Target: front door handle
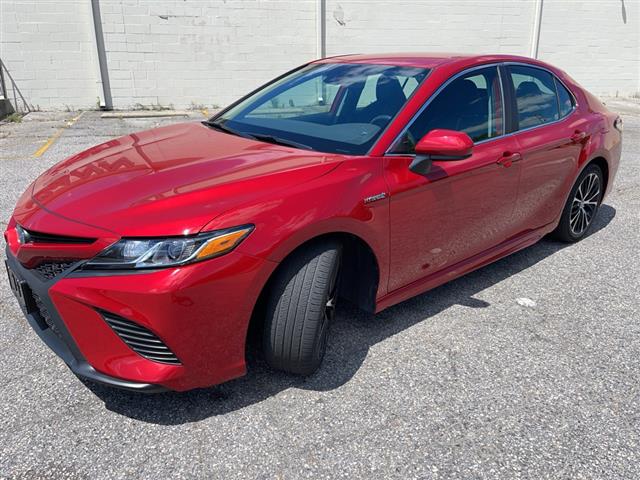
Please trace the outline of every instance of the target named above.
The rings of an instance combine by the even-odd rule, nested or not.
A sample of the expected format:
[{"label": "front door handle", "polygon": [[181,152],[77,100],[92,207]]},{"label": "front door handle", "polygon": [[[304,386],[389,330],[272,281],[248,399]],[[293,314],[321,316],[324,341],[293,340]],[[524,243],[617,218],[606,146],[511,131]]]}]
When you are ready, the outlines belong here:
[{"label": "front door handle", "polygon": [[570,140],[574,143],[579,143],[585,140],[587,136],[586,132],[579,130],[577,130],[571,135]]},{"label": "front door handle", "polygon": [[497,160],[497,163],[505,167],[510,167],[514,163],[522,159],[521,153],[515,152],[504,152],[502,156]]}]

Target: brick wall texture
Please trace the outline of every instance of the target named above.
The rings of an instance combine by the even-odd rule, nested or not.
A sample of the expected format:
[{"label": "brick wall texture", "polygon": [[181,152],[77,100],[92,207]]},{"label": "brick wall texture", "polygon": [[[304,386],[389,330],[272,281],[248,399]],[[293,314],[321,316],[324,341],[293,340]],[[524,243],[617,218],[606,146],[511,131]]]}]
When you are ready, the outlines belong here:
[{"label": "brick wall texture", "polygon": [[[317,0],[99,0],[114,107],[122,109],[158,105],[179,108],[223,106],[275,76],[317,56]],[[324,0],[326,54],[411,51],[530,54],[536,0],[394,0]],[[28,101],[42,109],[91,108],[97,105],[101,91],[90,0],[0,0],[0,56]],[[629,96],[640,94],[640,0],[543,0],[542,18],[538,57],[562,68],[595,94]]]}]

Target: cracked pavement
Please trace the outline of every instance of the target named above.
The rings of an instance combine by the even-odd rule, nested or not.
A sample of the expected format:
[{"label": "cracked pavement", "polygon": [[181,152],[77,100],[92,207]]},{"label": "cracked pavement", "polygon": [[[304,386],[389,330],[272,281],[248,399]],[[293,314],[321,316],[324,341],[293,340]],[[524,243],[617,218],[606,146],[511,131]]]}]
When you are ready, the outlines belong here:
[{"label": "cracked pavement", "polygon": [[[146,396],[81,383],[39,339],[22,316],[3,275],[0,282],[0,478],[111,478],[275,478],[373,478],[640,479],[640,261],[640,103],[612,100],[606,102],[622,113],[625,123],[623,157],[613,191],[602,207],[591,234],[584,241],[570,246],[547,240],[448,284],[371,317],[343,307],[332,330],[325,364],[315,376],[302,379],[270,371],[259,359],[252,359],[248,376],[211,389]],[[178,121],[186,118],[101,119],[99,112],[87,112],[38,159],[31,155],[76,113],[31,113],[21,123],[0,125],[0,225],[4,228],[19,195],[40,172],[64,157],[124,133]],[[202,118],[197,111],[189,116],[193,122]]]}]

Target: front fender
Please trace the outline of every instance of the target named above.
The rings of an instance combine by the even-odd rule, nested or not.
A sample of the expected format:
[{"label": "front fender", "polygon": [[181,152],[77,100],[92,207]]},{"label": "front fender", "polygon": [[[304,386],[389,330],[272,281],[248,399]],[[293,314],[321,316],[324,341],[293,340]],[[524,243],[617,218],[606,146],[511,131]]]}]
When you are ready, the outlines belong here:
[{"label": "front fender", "polygon": [[[368,244],[376,258],[380,273],[378,295],[385,294],[388,276],[389,226],[389,201],[383,175],[381,158],[358,157],[346,161],[327,174],[301,185],[293,185],[275,195],[266,195],[259,200],[232,209],[218,216],[207,226],[207,230],[249,223],[255,224],[255,229],[238,248],[242,253],[279,262],[299,246],[312,239],[329,233],[347,233],[358,237]],[[384,192],[384,198],[366,204],[365,199]]]}]

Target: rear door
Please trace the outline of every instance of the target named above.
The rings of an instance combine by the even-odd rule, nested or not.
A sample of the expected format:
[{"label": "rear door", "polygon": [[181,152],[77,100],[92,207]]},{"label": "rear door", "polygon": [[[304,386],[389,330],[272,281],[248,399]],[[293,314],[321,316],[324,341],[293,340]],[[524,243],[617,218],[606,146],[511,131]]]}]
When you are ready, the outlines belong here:
[{"label": "rear door", "polygon": [[[517,162],[517,141],[511,136],[504,136],[504,108],[500,77],[496,66],[473,69],[454,78],[431,98],[392,147],[385,159],[385,174],[390,192],[390,269],[389,291],[397,289],[481,252],[507,239],[514,231],[513,211],[517,194],[520,162]],[[437,127],[466,132],[474,142],[473,154],[468,159],[453,161],[434,161],[431,172],[425,176],[413,173],[408,168],[413,158],[413,146],[422,136]]]},{"label": "rear door", "polygon": [[577,115],[573,115],[575,108],[575,101],[572,95],[552,73],[542,68],[520,64],[510,64],[506,66],[506,88],[511,95],[515,136],[522,157],[520,186],[514,215],[521,231],[537,228],[550,223],[560,214],[577,170],[580,153],[584,143],[590,139],[586,122]]}]

